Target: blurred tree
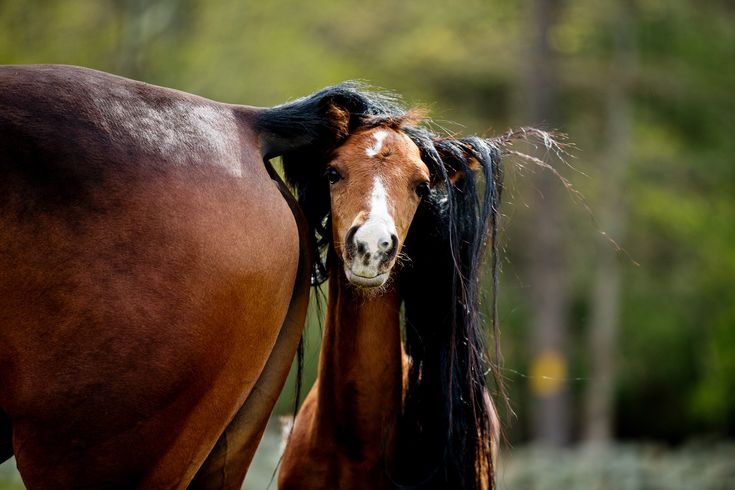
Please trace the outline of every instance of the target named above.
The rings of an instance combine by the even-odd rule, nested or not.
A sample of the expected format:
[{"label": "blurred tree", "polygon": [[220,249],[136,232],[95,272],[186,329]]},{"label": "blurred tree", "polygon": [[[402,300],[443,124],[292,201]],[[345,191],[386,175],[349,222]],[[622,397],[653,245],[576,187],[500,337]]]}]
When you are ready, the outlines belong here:
[{"label": "blurred tree", "polygon": [[117,43],[116,71],[124,73],[133,78],[148,79],[161,76],[161,69],[171,57],[167,55],[163,60],[151,55],[158,43],[171,44],[171,48],[179,41],[190,25],[189,19],[193,5],[191,0],[112,0],[118,29]]},{"label": "blurred tree", "polygon": [[[623,240],[626,213],[621,194],[630,158],[629,154],[631,123],[629,92],[635,66],[635,42],[633,24],[634,9],[633,0],[622,0],[616,3],[612,16],[613,44],[605,97],[606,125],[606,146],[599,165],[600,173],[605,176],[604,182],[600,187],[597,205],[600,226],[607,237],[617,241]],[[618,254],[612,243],[607,239],[599,240],[590,308],[589,339],[588,353],[590,368],[585,403],[584,437],[588,442],[608,444],[614,435],[614,404],[617,345],[617,333],[619,321],[621,274]]]},{"label": "blurred tree", "polygon": [[[540,172],[534,176],[534,185],[537,190],[533,211],[531,235],[525,239],[528,253],[528,276],[533,300],[530,338],[532,409],[531,429],[533,438],[548,446],[559,447],[570,441],[570,406],[567,382],[568,362],[568,331],[570,300],[566,237],[568,228],[560,199],[561,186],[550,172]],[[558,89],[555,55],[550,45],[551,32],[559,18],[563,4],[561,0],[534,0],[531,4],[529,33],[531,37],[524,85],[528,94],[526,112],[529,123],[545,125],[559,123],[557,94]]]}]

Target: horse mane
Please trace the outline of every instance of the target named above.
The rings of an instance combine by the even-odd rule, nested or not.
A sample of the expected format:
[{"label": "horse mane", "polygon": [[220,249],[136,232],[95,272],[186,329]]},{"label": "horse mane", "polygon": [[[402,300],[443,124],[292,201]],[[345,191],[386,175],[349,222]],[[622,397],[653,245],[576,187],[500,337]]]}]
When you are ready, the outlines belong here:
[{"label": "horse mane", "polygon": [[[492,436],[498,427],[491,427],[490,402],[486,397],[486,375],[492,363],[487,352],[485,322],[481,309],[481,267],[489,238],[491,253],[491,273],[492,279],[491,322],[496,343],[495,356],[499,363],[496,310],[497,294],[497,224],[502,185],[502,171],[499,148],[492,142],[478,138],[456,139],[436,139],[422,130],[422,137],[415,139],[426,158],[440,158],[444,168],[461,172],[461,178],[431,193],[418,209],[403,249],[411,259],[398,278],[404,301],[406,350],[412,361],[403,413],[399,425],[396,470],[405,488],[493,488],[494,470],[491,452]],[[498,370],[492,369],[501,396],[505,396]],[[484,179],[481,183],[472,168],[477,163]]]},{"label": "horse mane", "polygon": [[335,260],[331,237],[329,185],[323,174],[333,152],[353,132],[368,127],[385,126],[402,130],[414,141],[431,173],[432,191],[420,203],[402,250],[409,259],[395,278],[403,296],[405,311],[405,347],[412,360],[404,406],[395,427],[396,454],[387,471],[397,488],[493,488],[494,470],[490,447],[493,432],[486,380],[487,371],[492,371],[499,394],[507,400],[497,365],[493,365],[485,341],[486,322],[481,310],[481,271],[489,240],[492,278],[491,323],[495,337],[495,363],[500,363],[496,314],[497,292],[497,252],[496,239],[502,183],[501,140],[474,137],[459,139],[435,134],[422,117],[406,109],[396,95],[371,91],[359,83],[349,82],[324,89],[308,97],[261,112],[256,123],[265,159],[281,155],[286,179],[295,190],[309,225],[315,260],[312,282],[316,286],[328,278],[328,262]]}]

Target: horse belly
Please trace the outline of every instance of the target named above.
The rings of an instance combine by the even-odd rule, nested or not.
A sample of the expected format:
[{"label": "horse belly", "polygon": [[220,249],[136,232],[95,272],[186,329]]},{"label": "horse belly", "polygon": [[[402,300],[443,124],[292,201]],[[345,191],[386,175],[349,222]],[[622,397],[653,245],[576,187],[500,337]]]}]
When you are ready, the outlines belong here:
[{"label": "horse belly", "polygon": [[0,211],[0,386],[0,406],[13,422],[14,451],[28,487],[132,485],[175,487],[185,485],[248,395],[270,353],[287,310],[298,264],[298,237],[293,216],[275,186],[263,170],[241,179],[217,171],[194,176],[186,168],[156,173],[134,182],[105,182],[88,202],[52,210],[9,204]]}]

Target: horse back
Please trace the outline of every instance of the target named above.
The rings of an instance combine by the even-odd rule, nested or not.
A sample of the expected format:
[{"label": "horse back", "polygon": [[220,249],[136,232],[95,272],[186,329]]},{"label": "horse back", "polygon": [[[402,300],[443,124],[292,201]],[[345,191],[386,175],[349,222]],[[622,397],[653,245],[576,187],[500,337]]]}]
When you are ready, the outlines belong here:
[{"label": "horse back", "polygon": [[221,104],[187,94],[84,69],[63,66],[11,67],[0,68],[0,387],[0,410],[11,421],[15,456],[27,486],[142,485],[152,487],[186,486],[222,431],[247,398],[271,352],[290,302],[298,263],[298,236],[293,214],[264,167],[251,121],[253,110]]}]

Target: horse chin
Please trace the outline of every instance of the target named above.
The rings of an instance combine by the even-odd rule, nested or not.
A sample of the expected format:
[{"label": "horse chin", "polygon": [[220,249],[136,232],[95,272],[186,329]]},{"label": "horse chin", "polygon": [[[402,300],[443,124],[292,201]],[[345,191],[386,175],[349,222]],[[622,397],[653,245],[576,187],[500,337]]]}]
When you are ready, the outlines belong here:
[{"label": "horse chin", "polygon": [[349,268],[345,267],[345,273],[347,278],[350,283],[356,286],[367,289],[379,288],[385,284],[389,276],[389,272],[381,273],[371,277],[368,277],[354,273]]}]

